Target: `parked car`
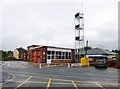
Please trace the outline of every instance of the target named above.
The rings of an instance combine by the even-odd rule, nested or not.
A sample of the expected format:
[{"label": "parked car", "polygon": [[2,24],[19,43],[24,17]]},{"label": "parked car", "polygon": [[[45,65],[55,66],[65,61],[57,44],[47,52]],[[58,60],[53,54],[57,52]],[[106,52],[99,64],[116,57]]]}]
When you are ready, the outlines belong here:
[{"label": "parked car", "polygon": [[95,68],[105,68],[106,70],[107,66],[107,59],[105,58],[97,58],[95,62]]}]

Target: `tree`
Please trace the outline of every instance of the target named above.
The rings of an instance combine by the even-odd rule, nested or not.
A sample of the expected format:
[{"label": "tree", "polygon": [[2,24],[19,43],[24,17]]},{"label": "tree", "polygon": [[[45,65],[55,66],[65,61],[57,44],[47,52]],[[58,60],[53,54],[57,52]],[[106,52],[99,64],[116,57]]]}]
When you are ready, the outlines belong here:
[{"label": "tree", "polygon": [[6,59],[8,55],[6,51],[3,51],[2,54],[2,60],[5,60]]},{"label": "tree", "polygon": [[115,49],[117,50],[112,50],[112,52],[119,53],[120,55],[120,50]]},{"label": "tree", "polygon": [[2,60],[2,50],[0,50],[0,60]]},{"label": "tree", "polygon": [[6,61],[7,57],[11,55],[12,53],[12,51],[6,51],[0,50],[0,60],[4,61],[5,59]]},{"label": "tree", "polygon": [[120,59],[120,50],[119,50],[115,49],[117,50],[113,50],[111,51],[117,53],[116,56],[116,58]]},{"label": "tree", "polygon": [[92,48],[88,46],[89,47],[84,47],[84,50],[87,50],[92,49]]}]

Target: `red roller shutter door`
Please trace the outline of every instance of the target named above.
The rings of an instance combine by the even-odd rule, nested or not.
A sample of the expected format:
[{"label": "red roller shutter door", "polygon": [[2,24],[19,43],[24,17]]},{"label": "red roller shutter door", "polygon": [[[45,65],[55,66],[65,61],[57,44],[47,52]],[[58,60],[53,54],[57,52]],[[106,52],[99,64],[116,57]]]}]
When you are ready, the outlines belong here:
[{"label": "red roller shutter door", "polygon": [[33,50],[32,55],[32,62],[36,62],[35,59],[35,52]]},{"label": "red roller shutter door", "polygon": [[36,58],[38,63],[42,62],[41,61],[41,51],[39,49],[36,53],[37,58]]}]

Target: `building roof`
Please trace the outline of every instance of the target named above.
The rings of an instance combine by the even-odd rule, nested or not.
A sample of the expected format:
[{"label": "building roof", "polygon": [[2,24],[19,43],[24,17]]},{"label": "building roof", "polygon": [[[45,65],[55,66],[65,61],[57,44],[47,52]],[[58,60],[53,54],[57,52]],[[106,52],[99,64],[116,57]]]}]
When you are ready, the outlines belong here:
[{"label": "building roof", "polygon": [[62,49],[66,49],[71,50],[73,48],[66,48],[62,47],[50,46],[43,46],[41,47],[52,48]]},{"label": "building roof", "polygon": [[70,50],[74,48],[65,48],[61,47],[51,46],[39,45],[30,45],[32,46],[28,46],[27,48],[31,47],[36,48],[41,48],[42,47],[47,48],[51,48],[64,49],[69,49]]},{"label": "building roof", "polygon": [[16,49],[21,53],[25,53],[27,51],[23,48],[21,47]]},{"label": "building roof", "polygon": [[41,45],[31,45],[26,48],[35,47],[39,47]]},{"label": "building roof", "polygon": [[[99,48],[92,48],[94,49],[87,50],[87,54],[90,55],[112,55],[117,53],[115,53],[105,49]],[[81,51],[80,54],[85,54],[85,50],[83,51]]]}]

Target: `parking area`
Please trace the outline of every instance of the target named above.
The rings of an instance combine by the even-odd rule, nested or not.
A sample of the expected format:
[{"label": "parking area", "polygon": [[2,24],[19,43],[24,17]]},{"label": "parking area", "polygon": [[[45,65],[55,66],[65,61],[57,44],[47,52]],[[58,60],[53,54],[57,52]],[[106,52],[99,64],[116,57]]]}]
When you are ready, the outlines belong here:
[{"label": "parking area", "polygon": [[93,67],[84,68],[82,67],[77,68],[69,67],[71,68],[65,67],[53,67],[35,68],[26,66],[23,62],[19,63],[18,62],[10,63],[15,65],[8,65],[8,63],[7,63],[2,67],[3,71],[9,73],[12,77],[13,78],[7,81],[2,84],[2,89],[21,89],[26,88],[31,89],[35,88],[34,89],[70,89],[118,89],[118,70],[113,68],[103,69],[96,69]]},{"label": "parking area", "polygon": [[11,88],[16,89],[20,89],[29,87],[31,89],[33,88],[38,89],[42,89],[40,88],[44,89],[61,88],[70,89],[68,88],[73,89],[79,89],[83,88],[88,89],[88,88],[101,89],[106,89],[105,87],[113,88],[117,89],[116,86],[117,88],[117,84],[109,84],[109,86],[106,84],[100,84],[96,82],[87,82],[83,81],[69,80],[64,79],[50,78],[46,78],[35,76],[26,75],[16,74],[17,75],[13,75],[15,76],[14,79],[4,83],[2,86],[3,88],[1,89]]}]

